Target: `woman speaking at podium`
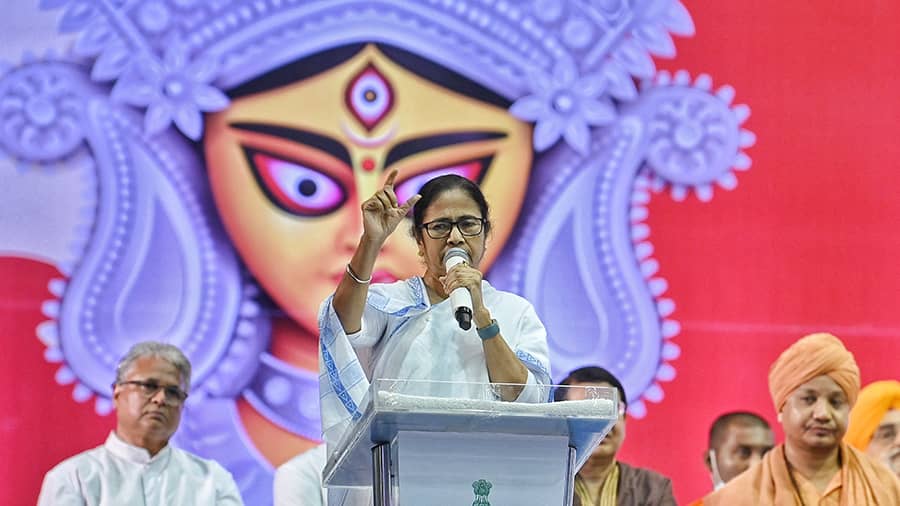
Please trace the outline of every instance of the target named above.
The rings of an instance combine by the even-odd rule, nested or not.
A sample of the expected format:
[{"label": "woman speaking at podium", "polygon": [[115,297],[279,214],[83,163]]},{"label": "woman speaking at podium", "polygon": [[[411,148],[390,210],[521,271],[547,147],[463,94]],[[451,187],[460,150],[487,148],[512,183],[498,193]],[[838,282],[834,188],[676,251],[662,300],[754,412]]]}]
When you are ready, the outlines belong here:
[{"label": "woman speaking at podium", "polygon": [[[478,265],[485,253],[491,226],[488,203],[477,184],[461,176],[450,173],[430,180],[414,195],[400,203],[394,186],[397,170],[390,172],[383,187],[362,204],[363,234],[334,294],[323,302],[319,315],[320,345],[320,391],[324,440],[330,446],[335,445],[350,422],[361,417],[362,403],[371,380],[380,378],[458,382],[512,384],[517,386],[497,389],[498,397],[506,401],[546,402],[550,380],[546,331],[531,304],[515,294],[497,290],[484,280]],[[424,275],[389,283],[378,283],[379,273],[373,271],[377,256],[388,238],[412,210],[411,232],[425,268]],[[427,394],[446,397],[481,397],[478,387],[448,385]]]}]

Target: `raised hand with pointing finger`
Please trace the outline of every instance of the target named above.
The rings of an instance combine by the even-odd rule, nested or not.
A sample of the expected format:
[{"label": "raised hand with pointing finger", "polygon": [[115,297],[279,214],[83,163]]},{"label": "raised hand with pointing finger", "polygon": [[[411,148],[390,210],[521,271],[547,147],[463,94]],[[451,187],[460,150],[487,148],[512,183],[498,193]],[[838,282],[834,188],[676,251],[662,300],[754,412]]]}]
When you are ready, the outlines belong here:
[{"label": "raised hand with pointing finger", "polygon": [[384,186],[371,197],[362,203],[361,207],[363,215],[364,236],[376,243],[383,243],[396,228],[416,202],[421,198],[418,194],[412,196],[404,204],[399,204],[394,189],[394,182],[397,175],[397,170],[392,170],[389,174]]},{"label": "raised hand with pointing finger", "polygon": [[346,333],[356,332],[360,329],[362,316],[374,265],[380,250],[386,240],[421,197],[417,194],[412,196],[404,204],[399,204],[394,189],[394,184],[398,171],[395,169],[390,172],[383,187],[361,204],[363,223],[363,234],[357,247],[335,292],[333,305]]}]

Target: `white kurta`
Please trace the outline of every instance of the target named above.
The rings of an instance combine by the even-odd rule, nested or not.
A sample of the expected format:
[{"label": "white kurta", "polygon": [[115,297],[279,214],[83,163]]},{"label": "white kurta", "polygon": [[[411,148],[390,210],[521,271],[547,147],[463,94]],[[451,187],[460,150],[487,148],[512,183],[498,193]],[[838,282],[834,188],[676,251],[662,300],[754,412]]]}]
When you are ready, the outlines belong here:
[{"label": "white kurta", "polygon": [[100,505],[107,506],[207,505],[230,506],[243,504],[237,485],[228,471],[214,461],[204,459],[168,445],[152,457],[146,449],[129,445],[112,433],[103,445],[71,457],[50,470],[45,476],[38,501],[38,506]]},{"label": "white kurta", "polygon": [[[359,418],[370,379],[436,380],[454,382],[490,382],[482,343],[474,327],[467,331],[461,330],[455,320],[449,299],[434,305],[429,304],[423,280],[418,277],[390,284],[374,284],[369,289],[360,332],[350,335],[345,334],[329,298],[323,303],[319,318],[320,336],[320,393],[324,438],[331,451],[351,422]],[[547,402],[548,389],[540,387],[551,383],[545,328],[530,303],[514,294],[493,289],[487,281],[483,281],[482,290],[485,305],[497,321],[503,338],[528,370],[527,385],[516,401],[523,402]],[[409,392],[413,394],[451,397],[480,398],[482,392],[471,387],[444,385],[426,392],[420,390]]]},{"label": "white kurta", "polygon": [[326,461],[326,454],[324,445],[320,445],[295,457],[281,465],[276,470],[273,486],[274,506],[294,506],[298,505],[311,506],[324,506],[326,494],[322,482],[322,474]]}]

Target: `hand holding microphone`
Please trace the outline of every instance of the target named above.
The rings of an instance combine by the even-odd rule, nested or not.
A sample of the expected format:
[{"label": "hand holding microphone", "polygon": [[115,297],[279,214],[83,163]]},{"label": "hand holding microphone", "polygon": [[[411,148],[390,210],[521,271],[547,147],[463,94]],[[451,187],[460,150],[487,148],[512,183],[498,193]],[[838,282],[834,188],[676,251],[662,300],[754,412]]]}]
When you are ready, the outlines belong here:
[{"label": "hand holding microphone", "polygon": [[[473,315],[471,294],[465,286],[458,286],[451,291],[450,296],[455,318],[461,329],[468,330],[471,328]],[[449,249],[444,256],[445,271],[448,273],[456,266],[463,263],[467,265],[471,262],[469,255],[464,249],[455,247]]]}]

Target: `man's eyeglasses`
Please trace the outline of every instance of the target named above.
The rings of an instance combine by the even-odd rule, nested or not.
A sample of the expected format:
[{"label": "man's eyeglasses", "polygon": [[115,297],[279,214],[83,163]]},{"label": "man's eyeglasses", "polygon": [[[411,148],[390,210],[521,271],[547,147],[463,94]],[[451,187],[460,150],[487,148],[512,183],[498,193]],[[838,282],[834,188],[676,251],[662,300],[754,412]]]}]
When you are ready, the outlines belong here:
[{"label": "man's eyeglasses", "polygon": [[164,386],[154,381],[146,381],[130,380],[117,383],[119,385],[133,385],[145,396],[149,399],[156,395],[162,389],[165,393],[165,399],[172,404],[180,404],[184,402],[189,395],[177,386]]},{"label": "man's eyeglasses", "polygon": [[477,236],[482,232],[485,220],[483,218],[465,217],[455,221],[442,219],[436,220],[422,224],[421,226],[432,239],[442,239],[449,236],[454,226],[457,227],[461,234],[468,237]]}]

